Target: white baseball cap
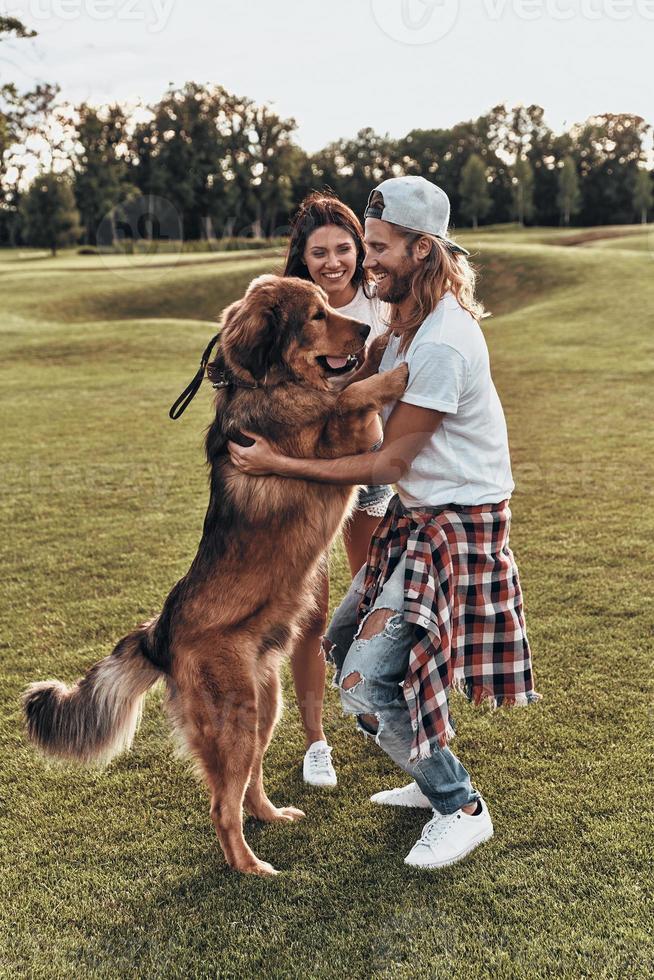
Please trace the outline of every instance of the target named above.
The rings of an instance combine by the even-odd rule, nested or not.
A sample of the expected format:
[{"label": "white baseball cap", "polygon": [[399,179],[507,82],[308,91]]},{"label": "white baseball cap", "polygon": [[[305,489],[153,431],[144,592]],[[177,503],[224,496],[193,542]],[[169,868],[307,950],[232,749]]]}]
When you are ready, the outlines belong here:
[{"label": "white baseball cap", "polygon": [[[467,250],[453,242],[447,235],[450,216],[450,203],[447,194],[440,188],[421,176],[413,175],[387,179],[379,184],[370,194],[364,216],[376,218],[414,231],[431,235],[442,241],[451,252],[466,255],[470,254]],[[384,203],[372,205],[371,200],[376,191],[381,192]]]}]

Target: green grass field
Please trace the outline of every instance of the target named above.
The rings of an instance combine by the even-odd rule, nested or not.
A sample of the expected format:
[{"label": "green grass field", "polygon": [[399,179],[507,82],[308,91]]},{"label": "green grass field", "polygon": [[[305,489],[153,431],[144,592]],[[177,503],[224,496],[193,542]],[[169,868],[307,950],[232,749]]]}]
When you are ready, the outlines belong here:
[{"label": "green grass field", "polygon": [[[541,704],[494,714],[454,701],[459,733],[454,746],[490,805],[496,837],[463,863],[440,873],[411,872],[401,862],[425,820],[424,813],[371,807],[369,793],[396,783],[399,775],[376,747],[360,739],[329,689],[325,721],[340,778],[337,792],[310,792],[301,781],[302,736],[298,713],[286,675],[286,708],[267,758],[267,781],[272,800],[304,808],[307,820],[290,827],[246,825],[246,836],[259,855],[285,872],[274,880],[245,879],[226,868],[209,820],[207,793],[174,754],[158,691],[149,696],[134,750],[101,772],[45,763],[24,742],[17,699],[28,681],[56,676],[69,682],[107,653],[130,626],[153,613],[195,552],[207,500],[201,438],[211,410],[207,391],[176,425],[167,420],[167,408],[193,374],[219,308],[239,295],[252,275],[279,265],[277,254],[184,255],[179,263],[119,259],[111,268],[95,257],[0,253],[3,440],[1,631],[2,638],[0,964],[1,977],[647,977],[653,970],[652,666],[653,454],[654,252],[648,230],[572,248],[561,239],[570,233],[509,228],[461,234],[481,270],[481,292],[495,316],[484,323],[496,381],[507,414],[516,482],[512,542],[521,570]],[[346,564],[338,548],[332,562],[333,603],[347,586]]]}]

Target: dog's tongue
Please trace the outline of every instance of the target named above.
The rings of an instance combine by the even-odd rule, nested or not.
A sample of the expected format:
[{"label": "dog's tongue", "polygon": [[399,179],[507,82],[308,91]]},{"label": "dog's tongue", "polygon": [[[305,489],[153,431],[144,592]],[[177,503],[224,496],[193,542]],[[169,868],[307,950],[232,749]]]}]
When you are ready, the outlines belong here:
[{"label": "dog's tongue", "polygon": [[340,369],[346,366],[348,362],[347,357],[335,357],[327,356],[326,361],[330,368],[335,369]]}]

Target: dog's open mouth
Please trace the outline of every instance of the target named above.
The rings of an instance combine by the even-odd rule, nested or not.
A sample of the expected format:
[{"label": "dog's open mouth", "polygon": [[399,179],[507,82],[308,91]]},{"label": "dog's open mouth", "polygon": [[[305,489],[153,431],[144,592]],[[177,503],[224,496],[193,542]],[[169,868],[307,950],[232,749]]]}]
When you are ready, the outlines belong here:
[{"label": "dog's open mouth", "polygon": [[356,353],[342,356],[325,355],[319,356],[316,359],[321,368],[329,375],[340,375],[345,374],[357,367],[359,362]]}]

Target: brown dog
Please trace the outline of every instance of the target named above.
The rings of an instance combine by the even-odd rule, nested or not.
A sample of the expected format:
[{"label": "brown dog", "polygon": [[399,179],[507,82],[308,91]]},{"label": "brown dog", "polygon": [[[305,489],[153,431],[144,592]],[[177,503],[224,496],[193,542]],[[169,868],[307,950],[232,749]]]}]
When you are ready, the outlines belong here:
[{"label": "brown dog", "polygon": [[321,288],[302,280],[264,276],[252,282],[244,298],[225,310],[219,354],[209,366],[209,377],[217,384],[216,414],[205,443],[211,471],[210,499],[199,549],[187,575],[173,587],[159,616],[121,639],[112,652],[69,689],[55,680],[32,684],[23,701],[30,738],[48,754],[85,761],[109,759],[132,743],[145,693],[159,678],[165,677],[171,721],[202,770],[211,792],[210,814],[228,863],[242,872],[276,874],[273,866],[257,859],[242,834],[242,806],[262,821],[294,821],[304,815],[297,808],[273,806],[263,788],[262,761],[276,722],[280,704],[278,670],[280,655],[288,650],[312,604],[312,582],[321,559],[346,517],[354,488],[273,477],[248,477],[232,467],[225,443],[245,429],[261,433],[288,455],[331,457],[370,450],[370,435],[366,430],[383,405],[400,397],[406,385],[406,367],[344,386],[353,375],[370,328],[332,311]]}]

